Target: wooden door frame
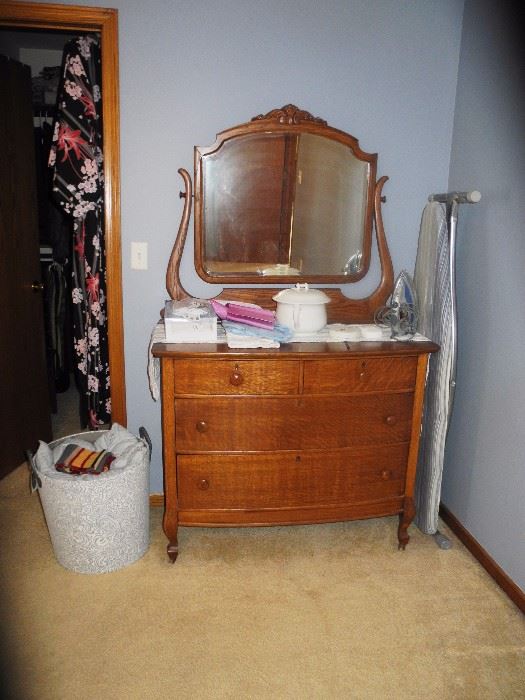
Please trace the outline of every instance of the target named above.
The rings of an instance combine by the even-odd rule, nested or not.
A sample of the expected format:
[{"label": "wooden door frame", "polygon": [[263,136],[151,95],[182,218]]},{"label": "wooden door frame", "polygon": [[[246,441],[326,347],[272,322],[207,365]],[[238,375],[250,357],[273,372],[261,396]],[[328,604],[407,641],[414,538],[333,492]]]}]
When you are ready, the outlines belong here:
[{"label": "wooden door frame", "polygon": [[111,383],[112,421],[127,426],[126,409],[123,328],[120,218],[120,142],[118,50],[118,11],[114,9],[43,3],[9,1],[0,3],[0,25],[13,28],[29,28],[37,30],[94,31],[101,35],[103,132],[104,154],[105,239],[106,245],[109,362]]}]

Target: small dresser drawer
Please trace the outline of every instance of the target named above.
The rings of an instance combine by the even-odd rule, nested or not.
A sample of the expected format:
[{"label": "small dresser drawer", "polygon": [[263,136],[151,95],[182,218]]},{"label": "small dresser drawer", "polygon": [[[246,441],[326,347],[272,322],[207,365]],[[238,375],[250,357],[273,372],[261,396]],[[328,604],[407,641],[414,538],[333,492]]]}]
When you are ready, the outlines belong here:
[{"label": "small dresser drawer", "polygon": [[288,395],[297,394],[299,390],[300,372],[300,361],[264,360],[218,360],[198,359],[176,361],[174,386],[176,395]]},{"label": "small dresser drawer", "polygon": [[393,394],[376,394],[345,396],[289,398],[250,397],[175,399],[177,451],[223,451],[337,448],[365,445],[399,443],[410,439],[413,395],[408,393]]},{"label": "small dresser drawer", "polygon": [[408,443],[386,447],[320,452],[284,452],[276,454],[216,455],[181,455],[177,457],[178,503],[180,509],[250,509],[307,507],[367,502],[399,497],[404,493]]},{"label": "small dresser drawer", "polygon": [[304,363],[304,394],[325,393],[353,393],[378,391],[413,390],[415,383],[417,367],[417,357],[403,357],[363,358],[358,359],[308,360]]}]

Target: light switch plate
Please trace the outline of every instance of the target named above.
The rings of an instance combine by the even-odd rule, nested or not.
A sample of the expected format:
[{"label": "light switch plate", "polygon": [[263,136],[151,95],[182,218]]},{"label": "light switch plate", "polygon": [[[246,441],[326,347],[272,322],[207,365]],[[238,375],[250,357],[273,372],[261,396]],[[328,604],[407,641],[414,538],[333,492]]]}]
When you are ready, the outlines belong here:
[{"label": "light switch plate", "polygon": [[140,270],[145,270],[148,268],[147,251],[147,242],[131,242],[131,269]]}]

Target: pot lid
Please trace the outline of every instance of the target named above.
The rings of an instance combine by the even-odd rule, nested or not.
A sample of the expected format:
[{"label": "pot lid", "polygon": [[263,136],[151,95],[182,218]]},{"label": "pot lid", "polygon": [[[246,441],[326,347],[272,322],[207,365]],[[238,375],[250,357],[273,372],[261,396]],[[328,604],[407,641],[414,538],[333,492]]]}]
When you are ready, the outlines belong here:
[{"label": "pot lid", "polygon": [[321,290],[309,287],[307,283],[297,283],[294,287],[281,290],[272,298],[275,301],[283,303],[297,304],[297,303],[310,305],[317,304],[327,304],[331,299]]}]

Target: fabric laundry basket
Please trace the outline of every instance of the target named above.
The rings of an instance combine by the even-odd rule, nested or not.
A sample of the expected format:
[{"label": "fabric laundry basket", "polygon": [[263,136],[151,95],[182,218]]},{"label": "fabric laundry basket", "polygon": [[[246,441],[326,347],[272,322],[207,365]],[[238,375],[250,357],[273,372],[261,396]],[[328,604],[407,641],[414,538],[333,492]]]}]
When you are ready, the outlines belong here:
[{"label": "fabric laundry basket", "polygon": [[[144,555],[149,546],[149,470],[151,443],[146,431],[141,427],[138,439],[119,424],[114,424],[111,429],[70,435],[48,444],[41,442],[35,455],[30,457],[33,484],[38,490],[56,559],[64,568],[80,573],[102,573],[114,571],[132,563]],[[91,450],[109,450],[115,457],[108,471],[98,474],[73,475],[57,471],[55,465],[67,444],[79,445]]]}]

